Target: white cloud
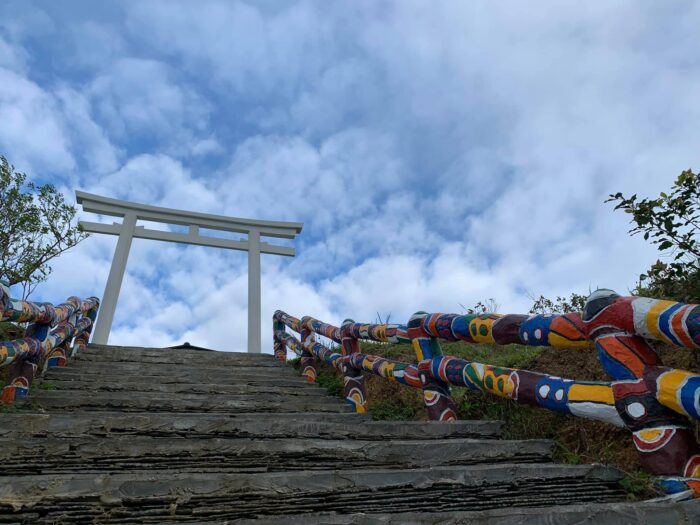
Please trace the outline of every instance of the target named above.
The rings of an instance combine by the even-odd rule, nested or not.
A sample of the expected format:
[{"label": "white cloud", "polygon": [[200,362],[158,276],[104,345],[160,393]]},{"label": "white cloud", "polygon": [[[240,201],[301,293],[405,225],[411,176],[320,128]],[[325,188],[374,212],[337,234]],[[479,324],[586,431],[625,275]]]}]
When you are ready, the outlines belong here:
[{"label": "white cloud", "polygon": [[54,98],[35,83],[12,71],[0,68],[0,134],[0,148],[21,171],[30,171],[50,170],[54,172],[69,171],[74,168],[74,159],[69,147],[69,141],[65,134],[61,117]]},{"label": "white cloud", "polygon": [[285,5],[265,13],[255,5],[239,2],[223,2],[206,0],[197,3],[161,1],[127,4],[128,27],[137,38],[168,52],[180,54],[187,68],[200,71],[218,88],[233,94],[249,94],[259,97],[270,95],[286,97],[311,78],[315,77],[332,57],[332,50],[327,47],[334,35],[330,25],[311,4],[304,2]]},{"label": "white cloud", "polygon": [[158,61],[130,57],[117,59],[101,72],[91,83],[89,93],[96,111],[107,124],[111,133],[122,140],[134,140],[133,135],[151,140],[155,137],[166,141],[166,148],[181,148],[193,137],[192,133],[205,130],[208,123],[209,104],[190,89],[177,83],[175,72],[167,65]]},{"label": "white cloud", "polygon": [[6,68],[15,71],[25,71],[27,59],[27,54],[25,50],[19,46],[13,46],[5,39],[0,36],[0,67]]},{"label": "white cloud", "polygon": [[63,114],[62,118],[70,127],[67,133],[70,137],[75,154],[83,158],[90,178],[117,169],[119,153],[108,137],[104,129],[95,122],[91,113],[89,102],[85,96],[70,88],[64,88],[56,91],[56,96],[60,103]]},{"label": "white cloud", "polygon": [[180,162],[166,155],[149,155],[145,154],[131,158],[119,169],[95,180],[85,190],[102,195],[106,195],[115,198],[177,208],[190,208],[202,211],[216,211],[220,208],[215,194],[208,189],[204,182],[196,179],[184,168]]},{"label": "white cloud", "polygon": [[219,154],[223,153],[224,149],[217,139],[209,137],[211,138],[202,139],[195,142],[191,147],[191,151],[192,155],[199,156],[214,154]]}]

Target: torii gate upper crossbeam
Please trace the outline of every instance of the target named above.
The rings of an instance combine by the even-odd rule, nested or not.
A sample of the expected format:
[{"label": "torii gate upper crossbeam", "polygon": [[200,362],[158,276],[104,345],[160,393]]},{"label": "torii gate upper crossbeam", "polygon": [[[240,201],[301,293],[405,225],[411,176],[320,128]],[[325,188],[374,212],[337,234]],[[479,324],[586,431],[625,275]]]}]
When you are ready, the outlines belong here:
[{"label": "torii gate upper crossbeam", "polygon": [[[301,232],[303,224],[296,222],[267,221],[230,217],[159,207],[104,197],[76,190],[77,203],[82,205],[83,211],[123,218],[122,224],[109,224],[81,221],[81,225],[86,232],[119,236],[93,336],[93,343],[107,344],[126,267],[132,239],[138,238],[246,251],[248,252],[248,352],[260,353],[261,349],[261,294],[260,253],[288,256],[295,256],[294,248],[261,242],[261,237],[293,238]],[[188,234],[150,229],[135,225],[138,220],[188,226]],[[200,235],[200,228],[248,234],[246,240],[234,240]]]}]

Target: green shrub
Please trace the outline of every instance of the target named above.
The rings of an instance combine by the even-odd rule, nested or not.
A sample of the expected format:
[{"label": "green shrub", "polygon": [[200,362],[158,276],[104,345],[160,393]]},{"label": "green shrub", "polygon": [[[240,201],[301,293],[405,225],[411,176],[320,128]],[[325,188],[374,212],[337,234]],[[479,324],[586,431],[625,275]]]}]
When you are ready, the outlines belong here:
[{"label": "green shrub", "polygon": [[417,419],[415,408],[392,399],[383,400],[371,401],[369,403],[369,411],[373,420],[386,421],[409,421]]},{"label": "green shrub", "polygon": [[334,370],[326,370],[317,368],[317,379],[316,381],[319,386],[326,388],[331,395],[343,397],[343,381],[341,376]]}]

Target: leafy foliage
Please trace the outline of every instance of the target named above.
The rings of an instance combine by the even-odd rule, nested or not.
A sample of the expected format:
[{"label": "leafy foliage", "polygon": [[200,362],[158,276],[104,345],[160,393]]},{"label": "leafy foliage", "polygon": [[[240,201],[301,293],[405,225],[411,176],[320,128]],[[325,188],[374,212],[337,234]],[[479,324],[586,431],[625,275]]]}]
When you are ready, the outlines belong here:
[{"label": "leafy foliage", "polygon": [[679,175],[668,194],[663,192],[655,199],[638,199],[636,194],[626,198],[621,192],[609,196],[607,202],[616,202],[615,210],[620,209],[632,215],[632,221],[635,225],[630,231],[631,235],[642,234],[645,239],[656,245],[659,251],[667,252],[671,259],[670,263],[659,260],[644,274],[640,275],[640,284],[635,293],[660,298],[669,298],[685,302],[700,302],[700,176],[688,169]]},{"label": "leafy foliage", "polygon": [[587,297],[576,293],[572,293],[569,298],[557,296],[555,301],[540,295],[540,297],[535,299],[529,313],[534,314],[560,313],[579,312],[583,312]]},{"label": "leafy foliage", "polygon": [[27,297],[38,283],[45,281],[51,273],[49,262],[87,237],[80,227],[72,224],[77,211],[75,207],[65,203],[64,196],[51,184],[39,186],[26,181],[26,175],[15,170],[4,157],[0,156],[0,205],[4,212],[0,217],[0,278],[10,285],[21,284],[23,288],[23,298]]},{"label": "leafy foliage", "polygon": [[343,391],[343,382],[341,376],[333,371],[332,369],[324,370],[317,366],[317,384],[322,387],[327,389],[330,394],[335,396],[342,397]]},{"label": "leafy foliage", "polygon": [[483,301],[479,301],[471,307],[467,307],[460,303],[461,308],[463,309],[466,314],[473,315],[480,315],[493,313],[497,313],[499,309],[499,305],[494,298],[490,298]]}]

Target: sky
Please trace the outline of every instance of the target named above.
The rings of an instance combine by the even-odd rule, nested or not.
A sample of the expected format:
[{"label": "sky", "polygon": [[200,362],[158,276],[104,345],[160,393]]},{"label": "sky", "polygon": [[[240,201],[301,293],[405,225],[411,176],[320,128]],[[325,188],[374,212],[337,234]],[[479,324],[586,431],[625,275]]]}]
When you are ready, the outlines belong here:
[{"label": "sky", "polygon": [[[604,202],[611,192],[657,196],[686,168],[700,169],[700,57],[697,33],[700,5],[692,1],[518,2],[398,1],[64,1],[0,0],[0,154],[38,183],[52,182],[74,203],[76,189],[141,203],[240,217],[304,222],[293,259],[267,255],[262,258],[263,351],[272,352],[271,316],[276,308],[337,324],[349,317],[365,323],[388,317],[403,324],[417,310],[455,312],[492,297],[502,313],[527,313],[535,297],[584,293],[602,286],[628,294],[639,274],[658,258],[655,248],[627,234],[629,217]],[[223,350],[246,350],[247,260],[244,252],[134,240],[109,343],[163,346],[185,342]],[[30,299],[57,302],[71,295],[102,295],[117,238],[94,235],[55,261],[52,276]]]}]

